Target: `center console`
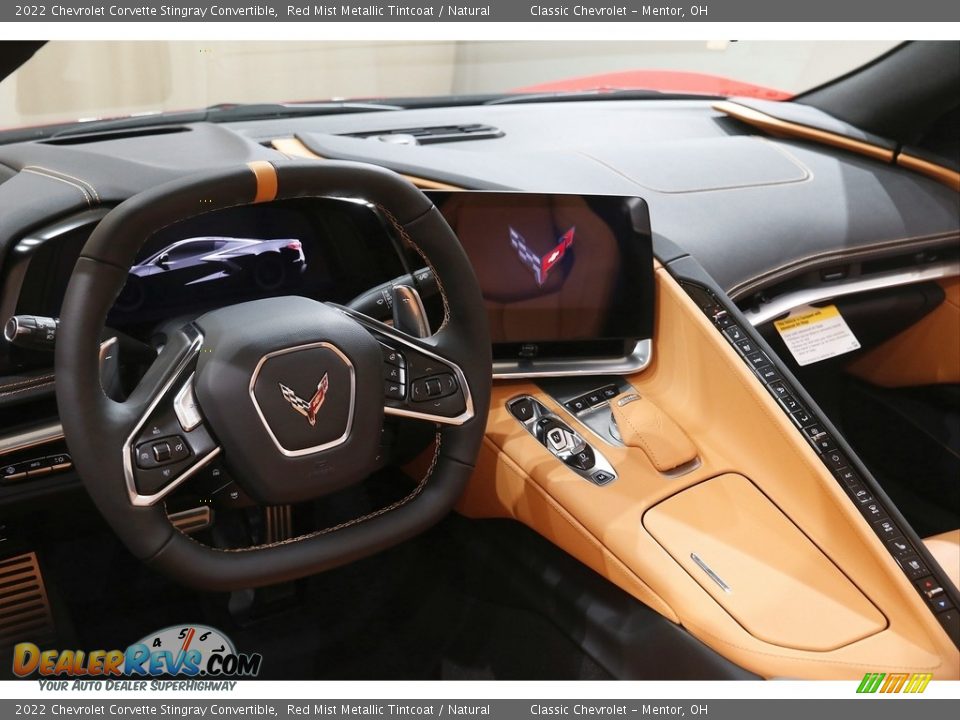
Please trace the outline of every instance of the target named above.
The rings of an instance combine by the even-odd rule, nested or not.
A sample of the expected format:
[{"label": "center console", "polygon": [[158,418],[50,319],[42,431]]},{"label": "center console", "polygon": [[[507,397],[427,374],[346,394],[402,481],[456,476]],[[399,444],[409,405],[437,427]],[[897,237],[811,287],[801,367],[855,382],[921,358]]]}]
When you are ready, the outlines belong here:
[{"label": "center console", "polygon": [[486,435],[475,474],[458,508],[465,516],[516,518],[743,668],[765,677],[860,678],[867,672],[920,672],[947,679],[960,676],[957,617],[958,593],[851,450],[796,381],[691,258],[664,251],[652,262],[650,351],[644,368],[606,372],[598,365],[541,374],[518,360],[512,373],[494,384]]}]

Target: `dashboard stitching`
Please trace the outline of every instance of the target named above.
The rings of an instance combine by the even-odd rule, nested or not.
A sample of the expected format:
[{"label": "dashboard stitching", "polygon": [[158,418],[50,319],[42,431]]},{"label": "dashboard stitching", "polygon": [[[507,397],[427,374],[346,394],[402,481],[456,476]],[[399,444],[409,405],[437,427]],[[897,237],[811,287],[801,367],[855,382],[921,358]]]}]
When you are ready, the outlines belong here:
[{"label": "dashboard stitching", "polygon": [[93,207],[94,204],[91,196],[85,188],[76,183],[61,177],[35,169],[24,168],[21,172],[28,173],[36,175],[61,182],[71,186],[80,191],[83,196],[88,207]]},{"label": "dashboard stitching", "polygon": [[97,204],[101,204],[101,199],[94,186],[89,182],[82,179],[59,170],[52,169],[41,166],[33,165],[23,167],[24,170],[38,170],[54,176],[65,178],[75,181],[89,190]]},{"label": "dashboard stitching", "polygon": [[196,540],[179,529],[175,528],[183,537],[200,546],[216,552],[231,553],[237,553],[261,550],[287,545],[307,540],[350,527],[375,518],[397,509],[407,504],[420,495],[437,466],[439,460],[442,437],[439,429],[435,436],[435,446],[434,453],[431,463],[423,477],[411,493],[392,504],[367,514],[336,525],[273,543],[268,543],[242,548],[218,548],[206,545]]},{"label": "dashboard stitching", "polygon": [[37,384],[37,385],[48,384],[43,381],[49,381],[54,378],[54,374],[43,375],[33,378],[4,385],[0,385],[0,393],[4,393],[11,389],[19,387]]},{"label": "dashboard stitching", "polygon": [[49,381],[11,391],[4,391],[0,388],[0,397],[7,397],[18,394],[35,390],[49,386],[54,385],[54,381]]},{"label": "dashboard stitching", "polygon": [[578,154],[604,167],[630,182],[647,190],[665,195],[686,195],[702,193],[773,187],[806,183],[812,181],[814,177],[813,172],[798,159],[777,145],[764,138],[754,138],[759,141],[767,143],[776,150],[800,170],[801,174],[799,178],[793,179],[734,184],[722,186],[708,187],[685,190],[666,190],[643,184],[636,179],[626,174],[616,167],[593,155],[582,150]]},{"label": "dashboard stitching", "polygon": [[431,271],[440,292],[444,311],[444,317],[438,332],[446,326],[450,318],[450,309],[446,291],[439,274],[436,271],[433,265],[425,253],[416,242],[414,242],[404,227],[389,210],[378,203],[377,207],[391,223],[402,239],[414,249]]}]

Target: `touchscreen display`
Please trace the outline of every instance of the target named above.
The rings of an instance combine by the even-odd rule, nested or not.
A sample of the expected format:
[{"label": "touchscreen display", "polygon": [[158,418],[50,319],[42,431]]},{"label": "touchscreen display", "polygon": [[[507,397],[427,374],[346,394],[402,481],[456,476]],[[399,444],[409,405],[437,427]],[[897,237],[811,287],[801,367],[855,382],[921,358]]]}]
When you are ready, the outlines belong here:
[{"label": "touchscreen display", "polygon": [[485,192],[431,193],[432,198],[459,238],[477,274],[486,303],[495,355],[502,357],[621,353],[625,343],[650,337],[652,326],[652,251],[644,202],[637,199],[614,196]]}]

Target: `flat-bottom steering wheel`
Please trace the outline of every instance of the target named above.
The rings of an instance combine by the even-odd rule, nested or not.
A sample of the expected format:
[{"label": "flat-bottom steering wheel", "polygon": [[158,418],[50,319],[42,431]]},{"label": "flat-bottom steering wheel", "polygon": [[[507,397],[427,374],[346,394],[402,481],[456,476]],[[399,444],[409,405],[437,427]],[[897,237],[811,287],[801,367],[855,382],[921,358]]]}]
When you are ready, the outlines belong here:
[{"label": "flat-bottom steering wheel", "polygon": [[[56,393],[65,436],[76,466],[96,505],[133,554],[184,583],[213,591],[260,586],[323,571],[379,551],[427,529],[451,510],[471,474],[483,436],[490,394],[491,352],[485,311],[476,277],[455,235],[431,202],[415,187],[391,171],[355,163],[258,163],[187,177],[141,193],[117,206],[101,221],[84,246],[66,291],[56,349]],[[444,320],[433,336],[419,339],[343,308],[301,297],[276,297],[227,306],[205,314],[167,337],[163,350],[125,401],[109,399],[100,385],[99,345],[106,319],[145,240],[162,227],[211,211],[266,201],[307,197],[338,197],[363,200],[375,207],[407,248],[418,254],[435,275],[443,304]],[[363,480],[382,464],[381,433],[385,414],[436,424],[435,453],[425,474],[405,498],[365,516],[281,542],[238,549],[221,549],[203,544],[176,529],[167,518],[163,499],[215,458],[225,463],[251,498],[266,506],[310,501]],[[385,373],[400,381],[385,387]]]}]

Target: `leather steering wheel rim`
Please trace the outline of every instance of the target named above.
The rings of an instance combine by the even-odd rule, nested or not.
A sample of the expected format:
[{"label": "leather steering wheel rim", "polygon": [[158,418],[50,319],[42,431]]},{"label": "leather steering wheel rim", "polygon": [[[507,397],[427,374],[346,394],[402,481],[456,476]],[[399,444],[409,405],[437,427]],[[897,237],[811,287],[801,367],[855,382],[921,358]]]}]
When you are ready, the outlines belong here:
[{"label": "leather steering wheel rim", "polygon": [[[491,355],[485,308],[473,269],[453,231],[425,195],[397,174],[368,164],[344,162],[259,162],[188,176],[139,194],[118,205],[101,221],[84,246],[65,293],[55,355],[56,393],[65,435],[74,463],[100,512],[135,556],[187,584],[207,590],[225,590],[266,585],[309,575],[370,555],[427,529],[451,511],[472,472],[483,438],[490,395]],[[459,425],[438,424],[434,460],[410,496],[390,507],[354,521],[275,544],[227,551],[204,545],[172,527],[162,504],[138,505],[131,502],[121,447],[168,375],[170,360],[191,341],[187,336],[172,337],[132,394],[123,403],[108,398],[101,388],[98,353],[107,314],[122,289],[139,250],[153,233],[171,224],[217,210],[272,200],[311,197],[338,197],[364,200],[377,208],[403,242],[418,252],[437,277],[444,306],[444,322],[435,334],[420,342],[462,371],[472,403],[472,417]]]}]

